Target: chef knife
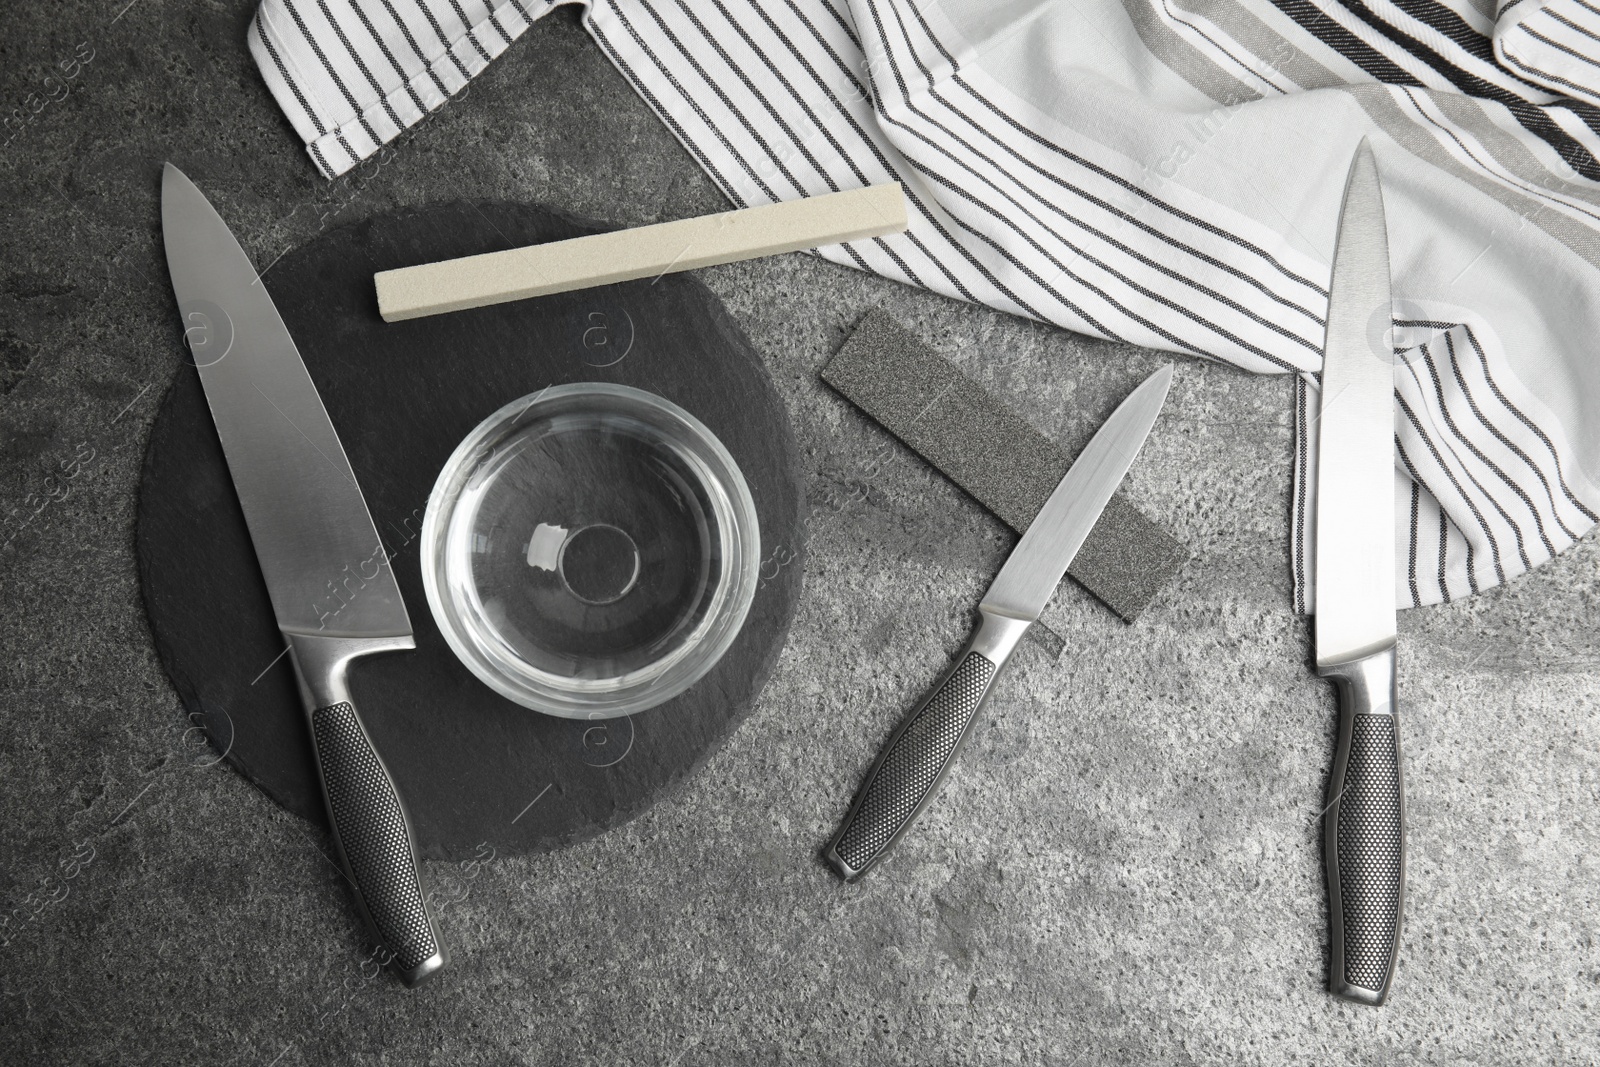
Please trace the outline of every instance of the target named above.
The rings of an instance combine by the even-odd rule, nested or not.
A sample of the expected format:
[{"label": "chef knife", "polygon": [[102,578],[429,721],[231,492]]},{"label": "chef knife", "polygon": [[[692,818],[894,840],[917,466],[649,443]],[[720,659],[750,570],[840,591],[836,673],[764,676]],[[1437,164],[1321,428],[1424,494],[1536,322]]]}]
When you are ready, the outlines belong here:
[{"label": "chef knife", "polygon": [[413,986],[445,966],[446,955],[425,901],[414,836],[402,799],[356,709],[347,682],[347,667],[357,656],[415,647],[407,611],[351,466],[294,343],[252,263],[203,194],[174,165],[164,166],[161,218],[168,266],[184,327],[298,683],[337,850],[364,917],[405,984]]},{"label": "chef knife", "polygon": [[969,643],[933,692],[902,721],[868,774],[838,834],[824,851],[824,858],[845,880],[855,882],[898,841],[935,795],[968,736],[999,675],[1024,633],[1040,614],[1140,450],[1163,405],[1174,373],[1171,364],[1152,374],[1113,412],[1073,463],[1020,540],[978,607],[978,626]]},{"label": "chef knife", "polygon": [[1393,348],[1389,333],[1392,320],[1385,214],[1373,153],[1364,139],[1356,153],[1347,182],[1334,259],[1319,404],[1315,537],[1315,649],[1318,674],[1335,681],[1341,710],[1324,830],[1331,933],[1330,992],[1345,999],[1379,1006],[1389,994],[1399,948],[1405,875],[1405,819],[1396,672]]}]

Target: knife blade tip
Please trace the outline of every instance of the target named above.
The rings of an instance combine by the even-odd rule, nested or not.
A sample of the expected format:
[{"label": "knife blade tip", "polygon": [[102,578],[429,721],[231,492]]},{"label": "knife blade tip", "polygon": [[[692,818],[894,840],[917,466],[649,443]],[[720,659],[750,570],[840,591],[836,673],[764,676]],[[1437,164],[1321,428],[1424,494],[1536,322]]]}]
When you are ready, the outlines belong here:
[{"label": "knife blade tip", "polygon": [[1163,405],[1175,375],[1176,364],[1167,363],[1147,377],[1138,389],[1159,393],[1160,401]]},{"label": "knife blade tip", "polygon": [[163,164],[161,191],[161,197],[163,209],[167,209],[172,204],[175,194],[185,185],[192,185],[180,169],[169,161]]}]

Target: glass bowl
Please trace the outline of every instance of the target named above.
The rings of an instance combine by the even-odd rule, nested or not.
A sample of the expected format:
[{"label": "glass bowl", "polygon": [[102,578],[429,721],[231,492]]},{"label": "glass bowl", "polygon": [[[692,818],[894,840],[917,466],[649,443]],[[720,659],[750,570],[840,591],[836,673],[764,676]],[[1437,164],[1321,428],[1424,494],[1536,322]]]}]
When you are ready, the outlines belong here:
[{"label": "glass bowl", "polygon": [[699,420],[659,395],[604,382],[553,386],[502,407],[467,436],[442,469],[428,502],[422,533],[422,570],[430,609],[448,643],[469,669],[489,687],[519,704],[552,715],[579,719],[620,717],[656,706],[683,692],[710,671],[732,643],[747,616],[758,582],[760,551],[758,520],[748,486],[729,452]]}]

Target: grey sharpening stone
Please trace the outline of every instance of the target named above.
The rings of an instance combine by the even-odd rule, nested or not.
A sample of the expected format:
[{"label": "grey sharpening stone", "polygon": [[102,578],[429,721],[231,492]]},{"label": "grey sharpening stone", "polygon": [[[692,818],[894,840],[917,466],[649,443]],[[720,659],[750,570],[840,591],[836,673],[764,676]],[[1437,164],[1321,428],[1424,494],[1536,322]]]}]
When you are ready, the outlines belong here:
[{"label": "grey sharpening stone", "polygon": [[[1019,533],[1025,531],[1071,465],[1071,460],[1043,435],[879,308],[865,315],[851,336],[820,372],[825,381]],[[1125,621],[1132,623],[1189,558],[1184,545],[1118,495],[1113,496],[1067,572]]]}]

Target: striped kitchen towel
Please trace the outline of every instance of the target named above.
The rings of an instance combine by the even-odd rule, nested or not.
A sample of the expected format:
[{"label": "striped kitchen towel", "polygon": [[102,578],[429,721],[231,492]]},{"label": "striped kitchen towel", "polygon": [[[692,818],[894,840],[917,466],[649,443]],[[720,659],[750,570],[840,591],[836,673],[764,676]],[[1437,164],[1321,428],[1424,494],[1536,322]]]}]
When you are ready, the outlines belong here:
[{"label": "striped kitchen towel", "polygon": [[[1382,175],[1394,266],[1396,383],[1399,603],[1432,604],[1495,586],[1553,557],[1594,526],[1600,499],[1600,121],[1600,0],[1324,0],[588,0],[583,22],[599,46],[735,205],[755,205],[891,180],[905,183],[914,221],[903,235],[819,249],[827,259],[1092,335],[1224,361],[1253,372],[1297,374],[1292,551],[1297,607],[1309,611],[1315,436],[1310,433],[1336,223],[1349,159],[1363,135],[1372,141]],[[554,5],[546,0],[264,0],[247,36],[263,75],[325,176],[342,174],[438,107]]]}]

